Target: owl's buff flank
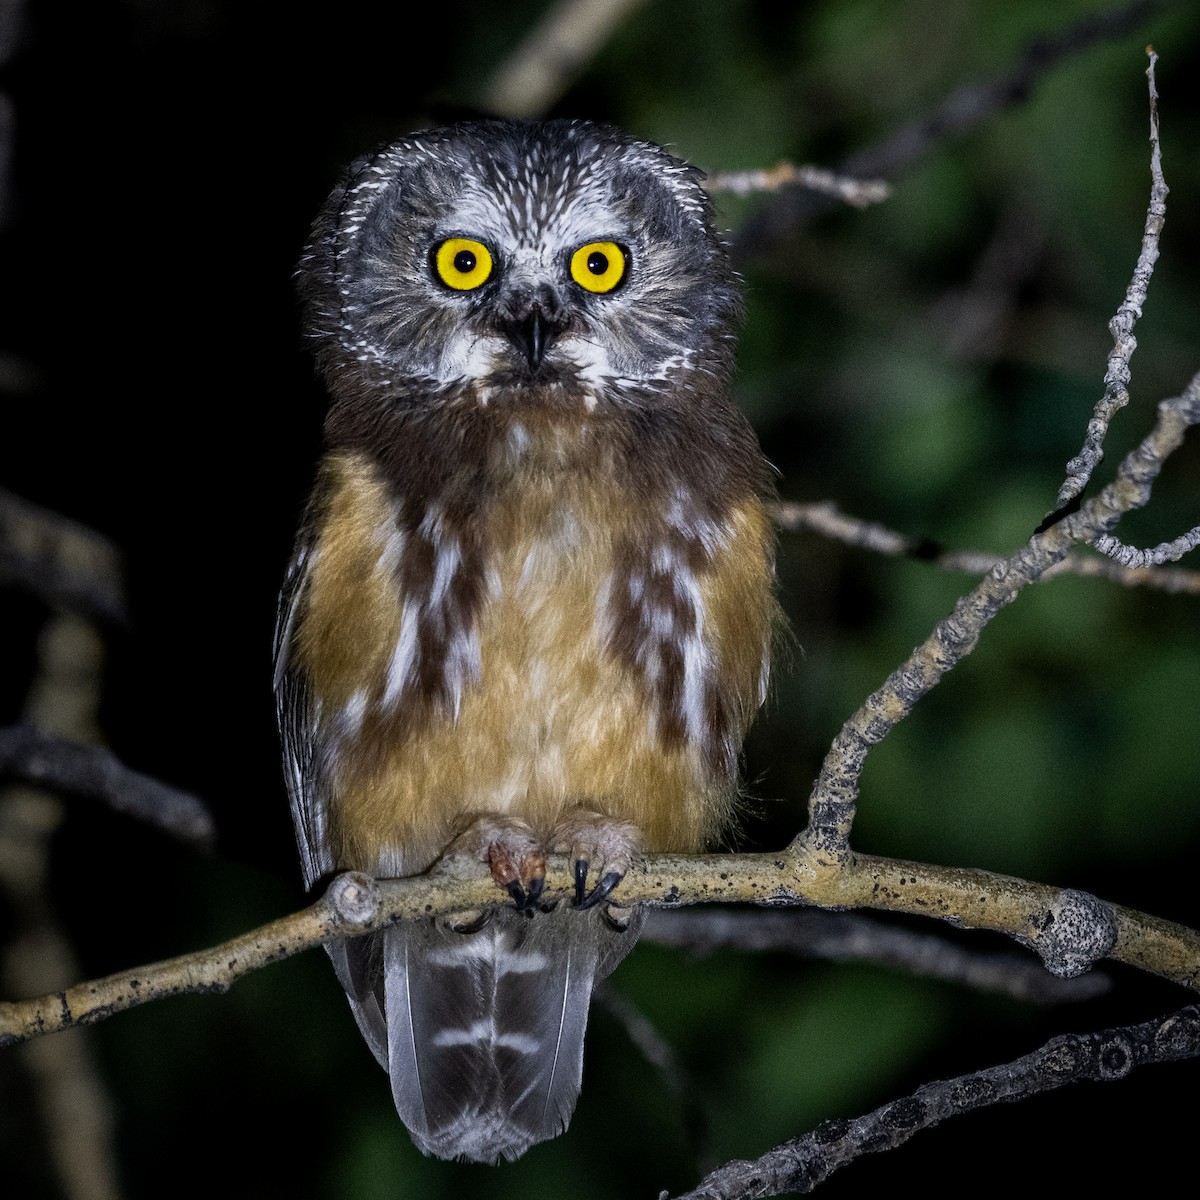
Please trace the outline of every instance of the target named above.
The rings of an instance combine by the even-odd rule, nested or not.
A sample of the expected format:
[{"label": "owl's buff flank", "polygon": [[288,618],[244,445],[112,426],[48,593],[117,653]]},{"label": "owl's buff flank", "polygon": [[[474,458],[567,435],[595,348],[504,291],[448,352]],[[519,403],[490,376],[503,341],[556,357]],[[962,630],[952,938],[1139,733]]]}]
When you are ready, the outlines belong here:
[{"label": "owl's buff flank", "polygon": [[[445,853],[477,856],[514,901],[455,922],[411,923],[329,948],[359,1026],[390,1078],[397,1110],[424,1152],[494,1163],[564,1130],[578,1097],[589,995],[634,944],[641,913],[619,909],[619,881],[638,850],[693,852],[718,839],[730,824],[742,738],[765,693],[774,607],[772,534],[764,509],[770,475],[748,424],[728,399],[739,294],[697,173],[659,148],[592,123],[475,122],[412,136],[355,163],[318,218],[298,273],[309,335],[330,394],[325,453],[281,602],[275,681],[289,786],[306,885],[342,868],[389,876],[418,874]],[[578,901],[546,912],[538,900],[547,852],[572,855]]]}]

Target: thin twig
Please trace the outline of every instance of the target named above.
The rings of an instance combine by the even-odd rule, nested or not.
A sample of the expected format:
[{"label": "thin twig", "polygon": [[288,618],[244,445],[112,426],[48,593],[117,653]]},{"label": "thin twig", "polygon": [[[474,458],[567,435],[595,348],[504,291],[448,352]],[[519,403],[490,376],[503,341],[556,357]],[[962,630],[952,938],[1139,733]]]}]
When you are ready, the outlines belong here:
[{"label": "thin twig", "polygon": [[1109,325],[1114,345],[1109,355],[1104,381],[1105,389],[1089,423],[1084,444],[1078,455],[1067,464],[1067,476],[1059,491],[1052,520],[1082,494],[1093,472],[1103,459],[1103,443],[1112,419],[1129,402],[1130,362],[1137,344],[1132,331],[1142,313],[1154,267],[1159,255],[1159,239],[1165,220],[1166,197],[1169,191],[1162,173],[1155,74],[1156,54],[1148,47],[1149,63],[1147,70],[1150,112],[1151,170],[1152,184],[1140,252],[1125,297]]},{"label": "thin twig", "polygon": [[[889,1103],[855,1120],[826,1122],[809,1134],[785,1143],[753,1162],[730,1162],[708,1176],[700,1185],[677,1200],[755,1200],[792,1193],[807,1194],[837,1170],[864,1155],[894,1149],[919,1132],[977,1109],[1022,1099],[1081,1081],[1110,1082],[1123,1079],[1136,1067],[1173,1062],[1200,1056],[1200,1007],[1192,1005],[1139,1025],[1112,1028],[1089,1034],[1068,1034],[1052,1039],[1036,1051],[1012,1062],[918,1088],[911,1096]],[[970,1179],[963,1179],[963,1190],[969,1191]]]},{"label": "thin twig", "polygon": [[716,1163],[710,1150],[707,1115],[700,1099],[702,1091],[693,1085],[692,1080],[670,1044],[647,1017],[629,999],[606,982],[595,991],[594,999],[620,1026],[640,1054],[658,1073],[675,1096],[680,1108],[683,1124],[697,1171],[708,1170]]},{"label": "thin twig", "polygon": [[[939,623],[931,634],[844,725],[827,754],[809,801],[809,826],[801,836],[806,844],[840,862],[848,859],[860,777],[868,753],[948,671],[972,651],[984,627],[1029,584],[1066,559],[1075,546],[1111,533],[1123,514],[1149,501],[1151,485],[1166,459],[1179,446],[1188,427],[1200,419],[1200,407],[1194,397],[1200,375],[1181,396],[1161,402],[1154,430],[1122,463],[1115,481],[1094,499],[1072,512],[1070,504],[1042,523],[1025,547],[992,569],[974,589],[958,601],[952,615]],[[1134,300],[1143,296],[1157,250],[1157,228],[1153,214],[1162,201],[1159,189],[1161,170],[1156,165],[1144,239],[1131,287]],[[1148,82],[1152,115],[1156,113],[1152,50]],[[1131,315],[1138,306],[1127,297],[1121,309]],[[1109,376],[1120,375],[1120,367],[1110,355]],[[1114,321],[1114,334],[1125,327],[1120,310]],[[1156,115],[1151,129],[1157,154]],[[1088,430],[1097,425],[1095,416]]]},{"label": "thin twig", "polygon": [[1106,555],[1122,567],[1134,569],[1153,568],[1163,563],[1175,561],[1200,546],[1200,525],[1177,538],[1149,549],[1140,549],[1130,546],[1111,536],[1103,536],[1095,539],[1092,544],[1097,551]]},{"label": "thin twig", "polygon": [[726,192],[740,197],[762,192],[776,192],[785,187],[798,186],[833,197],[860,209],[887,200],[891,189],[887,182],[879,179],[865,180],[838,174],[827,169],[809,165],[797,165],[786,161],[769,170],[752,170],[737,172],[720,172],[710,175],[706,182],[708,192]]},{"label": "thin twig", "polygon": [[[988,572],[1004,560],[1002,556],[976,551],[943,550],[938,544],[927,539],[914,539],[875,522],[871,522],[843,513],[833,501],[809,503],[783,502],[772,506],[772,517],[781,528],[792,532],[805,530],[844,544],[884,555],[928,562],[944,570],[977,575]],[[1066,574],[1101,578],[1128,587],[1141,586],[1176,594],[1200,594],[1200,571],[1131,563],[1123,564],[1077,550],[1043,572],[1039,579],[1046,580]],[[1093,547],[1099,550],[1101,539],[1097,539]]]},{"label": "thin twig", "polygon": [[201,849],[211,849],[215,833],[214,822],[204,803],[197,797],[124,766],[111,752],[99,746],[83,744],[40,730],[28,723],[0,729],[0,776],[9,776],[77,796],[102,800],[116,811],[127,813]]},{"label": "thin twig", "polygon": [[1151,486],[1167,458],[1182,442],[1186,429],[1200,421],[1199,374],[1181,396],[1160,402],[1155,428],[1122,463],[1115,480],[1074,514],[1034,535],[1020,551],[993,568],[975,588],[960,599],[954,610],[842,727],[825,759],[809,802],[810,821],[802,837],[806,845],[832,860],[845,861],[850,854],[849,837],[855,813],[859,779],[867,754],[954,666],[973,650],[984,627],[1029,584],[1043,576],[1048,568],[1064,560],[1073,547],[1110,531],[1125,513],[1148,503]]}]

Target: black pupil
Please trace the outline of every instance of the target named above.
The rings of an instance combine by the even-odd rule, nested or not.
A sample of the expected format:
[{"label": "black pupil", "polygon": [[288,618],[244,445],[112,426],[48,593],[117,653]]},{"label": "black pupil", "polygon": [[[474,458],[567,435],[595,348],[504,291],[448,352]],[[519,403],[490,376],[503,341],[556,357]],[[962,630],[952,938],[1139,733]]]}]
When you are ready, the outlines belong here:
[{"label": "black pupil", "polygon": [[453,262],[456,271],[462,274],[469,274],[475,269],[477,262],[476,256],[472,251],[464,249],[457,252],[454,257]]},{"label": "black pupil", "polygon": [[598,251],[594,251],[588,256],[586,265],[589,272],[597,276],[605,274],[609,268],[609,258],[602,252]]}]

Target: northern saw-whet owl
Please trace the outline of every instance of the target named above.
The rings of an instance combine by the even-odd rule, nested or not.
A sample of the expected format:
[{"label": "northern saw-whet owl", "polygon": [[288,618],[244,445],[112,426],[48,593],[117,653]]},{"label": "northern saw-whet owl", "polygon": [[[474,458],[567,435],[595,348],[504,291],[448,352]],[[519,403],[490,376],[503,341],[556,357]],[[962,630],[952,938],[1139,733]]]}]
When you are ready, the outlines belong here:
[{"label": "northern saw-whet owl", "polygon": [[[765,694],[773,619],[773,534],[764,505],[770,474],[750,427],[728,397],[740,295],[697,171],[659,148],[590,122],[478,121],[410,136],[356,162],[319,215],[298,272],[307,332],[330,395],[324,457],[282,596],[276,648],[276,689],[290,796],[307,887],[343,868],[389,877],[419,874],[446,853],[475,855],[513,900],[476,914],[406,923],[328,948],[362,1034],[389,1076],[397,1110],[422,1152],[487,1162],[513,1157],[565,1129],[579,1092],[590,993],[633,946],[642,916],[613,893],[637,852],[696,852],[727,831],[737,794],[737,763],[747,727]],[[577,885],[574,903],[541,904],[546,853],[568,853]]]}]

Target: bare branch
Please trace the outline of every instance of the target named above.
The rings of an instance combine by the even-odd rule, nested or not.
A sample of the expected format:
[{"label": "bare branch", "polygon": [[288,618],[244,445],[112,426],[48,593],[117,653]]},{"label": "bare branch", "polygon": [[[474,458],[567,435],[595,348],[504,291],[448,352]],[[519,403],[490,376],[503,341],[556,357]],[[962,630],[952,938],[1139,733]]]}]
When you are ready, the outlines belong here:
[{"label": "bare branch", "polygon": [[35,1003],[0,1004],[0,1046],[99,1021],[118,1011],[177,994],[224,992],[237,980],[256,969],[339,937],[380,926],[380,888],[370,877],[349,873],[336,877],[320,900],[304,910],[228,941],[212,949],[170,959],[139,970],[124,972],[44,997]]},{"label": "bare branch", "polygon": [[971,591],[959,600],[954,610],[842,727],[825,759],[809,802],[810,826],[800,837],[815,850],[841,861],[849,857],[849,836],[854,816],[859,780],[866,756],[939,680],[973,649],[984,627],[1029,584],[1065,558],[1073,546],[1109,532],[1126,512],[1143,506],[1149,500],[1151,486],[1167,457],[1181,444],[1187,427],[1200,421],[1196,379],[1181,396],[1160,402],[1155,428],[1123,462],[1115,480],[1081,509],[1032,537],[1025,547],[996,567]]},{"label": "bare branch", "polygon": [[[836,167],[837,173],[854,178],[891,179],[952,137],[959,136],[1002,111],[1025,101],[1042,78],[1064,59],[1080,53],[1098,43],[1119,37],[1134,29],[1171,0],[1137,0],[1121,8],[1089,15],[1057,35],[1032,41],[1015,64],[996,79],[960,86],[931,111],[919,116],[876,145],[852,154]],[[784,190],[757,210],[738,231],[733,244],[735,257],[742,262],[767,253],[777,244],[792,237],[808,219],[834,202],[828,197],[796,189]]]},{"label": "bare branch", "polygon": [[957,945],[939,932],[920,932],[859,914],[803,909],[772,911],[721,907],[650,911],[641,939],[707,956],[724,947],[740,951],[779,952],[834,961],[865,961],[902,968],[907,972],[1042,1005],[1072,1003],[1094,998],[1110,989],[1110,980],[1096,971],[1070,980],[1051,976],[1036,960],[1011,952],[984,952]]},{"label": "bare branch", "polygon": [[1107,535],[1095,539],[1092,543],[1095,549],[1111,558],[1123,567],[1134,569],[1150,568],[1162,563],[1174,561],[1200,546],[1200,525],[1173,540],[1145,550],[1129,546],[1117,539]]},{"label": "bare branch", "polygon": [[1152,187],[1139,256],[1123,301],[1109,326],[1114,342],[1104,379],[1105,390],[1089,423],[1085,442],[1079,454],[1067,464],[1067,477],[1059,490],[1052,521],[1082,494],[1093,472],[1103,459],[1103,442],[1112,419],[1129,401],[1128,385],[1131,377],[1130,362],[1137,343],[1132,331],[1141,314],[1159,251],[1159,239],[1165,220],[1166,198],[1169,190],[1162,173],[1155,74],[1156,54],[1148,47],[1150,61],[1147,70],[1149,96]]},{"label": "bare branch", "polygon": [[825,168],[782,162],[770,170],[754,170],[738,172],[718,172],[708,178],[706,185],[708,192],[727,192],[741,197],[760,192],[775,192],[787,186],[798,186],[833,197],[855,207],[864,208],[887,199],[891,187],[883,180],[863,180],[838,174]]},{"label": "bare branch", "polygon": [[18,586],[37,595],[49,603],[105,623],[123,625],[127,619],[119,552],[107,539],[87,527],[21,499],[0,488],[0,585]]},{"label": "bare branch", "polygon": [[[1068,978],[1082,974],[1105,955],[1194,989],[1200,989],[1200,932],[1079,893],[987,872],[860,855],[839,863],[800,843],[776,854],[656,855],[638,862],[620,885],[620,901],[662,907],[717,902],[875,909],[952,920],[961,927],[992,929],[1034,948],[1051,974]],[[423,876],[377,881],[354,871],[336,877],[317,904],[214,947],[26,1001],[0,1003],[0,1047],[102,1019],[146,1002],[188,992],[221,992],[249,972],[339,937],[363,935],[399,921],[482,909],[499,903],[496,885],[480,862],[458,858],[442,860]],[[549,857],[543,902],[571,903],[575,886],[572,867],[565,855]]]},{"label": "bare branch", "polygon": [[553,5],[508,60],[501,65],[484,89],[481,102],[485,109],[503,116],[526,117],[541,115],[556,102],[586,64],[605,43],[620,24],[644,0],[561,0]]},{"label": "bare branch", "polygon": [[1125,1078],[1134,1068],[1200,1057],[1200,1007],[1193,1005],[1142,1024],[1053,1038],[1038,1050],[1013,1062],[923,1086],[910,1096],[885,1105],[858,1119],[826,1122],[811,1133],[782,1145],[754,1162],[731,1162],[711,1174],[696,1188],[677,1200],[750,1200],[792,1193],[807,1194],[834,1172],[863,1155],[894,1149],[917,1133],[977,1109],[1026,1098],[1081,1081],[1110,1082]]},{"label": "bare branch", "polygon": [[[929,562],[945,570],[977,575],[988,572],[1004,560],[1001,556],[977,551],[947,551],[931,541],[913,539],[875,522],[870,522],[842,513],[834,502],[824,501],[806,504],[787,502],[772,505],[772,516],[780,527],[789,531],[806,530],[838,542],[880,554]],[[1045,580],[1066,574],[1100,578],[1129,587],[1144,586],[1170,593],[1200,594],[1200,572],[1133,563],[1122,564],[1074,550],[1070,555],[1045,570],[1039,578]],[[1099,550],[1102,538],[1092,544]]]},{"label": "bare branch", "polygon": [[[38,788],[12,783],[0,790],[0,896],[12,920],[11,935],[0,956],[0,977],[5,987],[27,991],[58,988],[81,972],[53,899],[51,844],[64,816],[61,798]],[[72,1200],[116,1200],[121,1195],[115,1163],[115,1118],[90,1041],[81,1029],[61,1039],[45,1040],[25,1048],[18,1061],[32,1084],[33,1111],[44,1133],[59,1192]],[[93,626],[75,614],[61,613],[48,620],[39,640],[38,668],[25,705],[28,717],[75,738],[95,737],[104,647]]]},{"label": "bare branch", "polygon": [[24,724],[0,729],[0,776],[6,775],[77,796],[102,800],[116,811],[127,813],[201,849],[211,849],[215,833],[211,815],[201,799],[124,766],[113,754],[100,746],[81,744]]},{"label": "bare branch", "polygon": [[[1075,545],[1110,534],[1123,514],[1148,502],[1151,486],[1167,456],[1180,446],[1185,430],[1200,418],[1200,405],[1196,400],[1196,379],[1181,396],[1160,403],[1154,431],[1122,462],[1116,480],[1081,508],[1069,513],[1070,504],[1046,520],[1023,549],[991,570],[976,588],[959,600],[954,610],[843,726],[826,756],[809,802],[809,826],[799,838],[820,853],[844,862],[850,854],[849,840],[855,813],[859,779],[867,754],[951,668],[972,651],[984,627],[1030,583],[1064,560]],[[1162,171],[1156,166],[1146,230],[1132,288],[1134,301],[1146,291],[1136,286],[1139,278],[1147,279],[1157,253],[1157,228],[1153,209],[1163,201],[1157,190]],[[1157,113],[1153,74],[1153,52],[1148,76],[1152,115]],[[1121,374],[1110,355],[1109,377]],[[1129,321],[1138,306],[1127,299]],[[1151,126],[1157,155],[1157,124]],[[1095,416],[1088,430],[1098,425]]]}]

